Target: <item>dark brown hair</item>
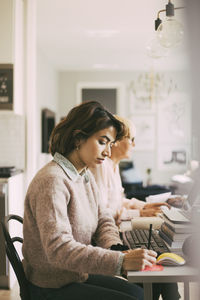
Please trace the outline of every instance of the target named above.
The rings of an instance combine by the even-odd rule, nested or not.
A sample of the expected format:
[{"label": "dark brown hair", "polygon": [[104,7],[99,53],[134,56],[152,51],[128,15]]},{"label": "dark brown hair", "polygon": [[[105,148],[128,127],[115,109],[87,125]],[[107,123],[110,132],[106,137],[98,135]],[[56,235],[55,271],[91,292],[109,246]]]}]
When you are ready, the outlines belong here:
[{"label": "dark brown hair", "polygon": [[77,141],[83,139],[87,139],[98,131],[112,126],[116,129],[117,133],[116,136],[116,140],[120,139],[125,135],[123,123],[118,120],[99,103],[94,101],[88,101],[74,107],[62,121],[58,124],[56,126],[52,132],[50,139],[50,145],[49,149],[52,155],[54,155],[56,151],[66,157],[70,153],[75,149],[77,145]]}]

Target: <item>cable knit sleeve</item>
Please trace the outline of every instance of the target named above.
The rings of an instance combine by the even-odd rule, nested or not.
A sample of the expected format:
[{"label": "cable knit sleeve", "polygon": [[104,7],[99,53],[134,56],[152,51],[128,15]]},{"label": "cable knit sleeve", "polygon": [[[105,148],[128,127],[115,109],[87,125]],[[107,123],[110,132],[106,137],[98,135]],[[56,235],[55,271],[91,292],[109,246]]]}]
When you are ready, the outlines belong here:
[{"label": "cable knit sleeve", "polygon": [[99,207],[99,220],[98,225],[95,236],[95,240],[97,245],[103,248],[110,248],[112,245],[117,244],[122,244],[122,243],[119,237],[119,232],[117,226],[116,226],[113,218],[108,210],[104,209],[101,208],[103,207]]}]

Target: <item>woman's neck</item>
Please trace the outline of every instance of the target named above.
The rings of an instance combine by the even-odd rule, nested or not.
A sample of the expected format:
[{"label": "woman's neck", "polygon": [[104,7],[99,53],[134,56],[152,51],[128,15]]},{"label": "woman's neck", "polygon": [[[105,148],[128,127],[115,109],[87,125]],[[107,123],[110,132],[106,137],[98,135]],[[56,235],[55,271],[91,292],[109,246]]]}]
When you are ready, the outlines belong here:
[{"label": "woman's neck", "polygon": [[79,174],[81,173],[86,166],[85,165],[80,159],[78,155],[77,156],[77,151],[74,151],[70,153],[67,157],[67,158],[74,166]]}]

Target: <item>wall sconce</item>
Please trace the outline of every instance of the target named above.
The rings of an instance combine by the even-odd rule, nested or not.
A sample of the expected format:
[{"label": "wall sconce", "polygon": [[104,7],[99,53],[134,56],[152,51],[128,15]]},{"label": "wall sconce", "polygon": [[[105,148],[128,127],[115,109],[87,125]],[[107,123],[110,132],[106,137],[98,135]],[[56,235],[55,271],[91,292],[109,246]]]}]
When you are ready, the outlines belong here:
[{"label": "wall sconce", "polygon": [[[186,7],[174,7],[174,6],[171,2],[171,0],[169,0],[168,4],[166,5],[166,9],[160,10],[157,15],[157,19],[155,21],[155,28],[157,35],[158,40],[161,46],[165,47],[166,48],[170,48],[175,46],[181,42],[183,38],[184,33],[183,26],[180,22],[175,19],[174,15],[174,11],[178,9],[182,9]],[[160,13],[162,12],[166,12],[166,18],[163,22],[160,18]]]}]

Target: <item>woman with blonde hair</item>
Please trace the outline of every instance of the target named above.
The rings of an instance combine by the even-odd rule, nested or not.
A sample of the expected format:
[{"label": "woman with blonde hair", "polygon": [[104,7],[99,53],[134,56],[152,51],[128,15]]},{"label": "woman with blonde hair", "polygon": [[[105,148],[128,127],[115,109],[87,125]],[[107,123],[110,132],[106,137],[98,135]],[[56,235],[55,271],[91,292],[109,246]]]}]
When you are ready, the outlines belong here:
[{"label": "woman with blonde hair", "polygon": [[91,169],[94,175],[98,186],[102,193],[102,197],[105,206],[107,206],[112,214],[115,220],[117,225],[119,225],[122,219],[130,219],[134,217],[143,216],[155,216],[161,211],[160,208],[162,205],[170,207],[167,203],[160,202],[150,204],[135,198],[127,199],[124,194],[124,189],[123,189],[119,171],[119,164],[122,159],[130,159],[135,145],[135,141],[136,129],[134,125],[131,120],[117,116],[115,116],[118,120],[124,124],[125,128],[124,136],[122,139],[115,142],[112,147],[111,156],[106,159],[105,163],[98,168]]},{"label": "woman with blonde hair", "polygon": [[[97,184],[102,195],[103,203],[110,211],[114,218],[117,225],[121,223],[122,219],[130,219],[136,216],[154,216],[161,211],[160,206],[165,206],[170,207],[167,203],[163,202],[148,204],[135,198],[130,199],[126,199],[124,195],[124,191],[122,185],[119,170],[119,162],[123,159],[131,159],[133,149],[135,145],[135,141],[136,129],[134,125],[130,120],[118,116],[114,116],[125,125],[123,138],[117,141],[113,144],[110,157],[107,157],[105,163],[99,167],[91,169],[95,177]],[[153,300],[158,300],[161,294],[163,300],[178,300],[180,297],[178,290],[178,287],[176,283],[158,283],[160,284],[153,283]]]}]

